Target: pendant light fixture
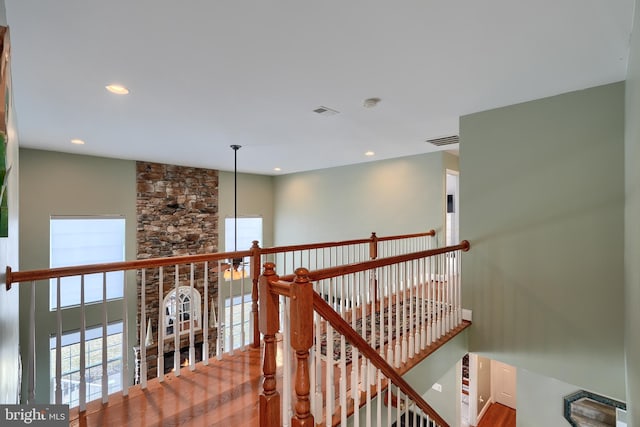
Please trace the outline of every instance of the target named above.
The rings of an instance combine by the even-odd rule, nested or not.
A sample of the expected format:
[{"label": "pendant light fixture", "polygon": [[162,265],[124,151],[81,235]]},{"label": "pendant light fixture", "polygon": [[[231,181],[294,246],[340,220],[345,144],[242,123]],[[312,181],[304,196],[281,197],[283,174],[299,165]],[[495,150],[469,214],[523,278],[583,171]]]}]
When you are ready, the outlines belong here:
[{"label": "pendant light fixture", "polygon": [[[232,258],[229,263],[229,268],[225,270],[223,276],[226,281],[236,280],[244,278],[248,276],[248,272],[242,264],[243,258]],[[241,146],[239,145],[233,145],[229,146],[234,150],[234,252],[237,252],[237,235],[238,234],[237,219],[237,153]]]}]

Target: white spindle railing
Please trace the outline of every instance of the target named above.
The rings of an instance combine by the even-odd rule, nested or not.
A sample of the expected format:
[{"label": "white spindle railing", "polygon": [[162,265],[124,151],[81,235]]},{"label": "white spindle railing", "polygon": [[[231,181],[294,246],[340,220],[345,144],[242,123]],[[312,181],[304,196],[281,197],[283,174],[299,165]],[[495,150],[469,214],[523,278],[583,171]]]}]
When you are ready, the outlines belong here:
[{"label": "white spindle railing", "polygon": [[[188,331],[188,365],[190,370],[196,370],[196,347],[201,345],[202,362],[209,362],[209,331],[214,335],[216,356],[221,360],[225,354],[232,354],[235,346],[245,349],[247,338],[253,336],[253,317],[247,323],[247,297],[251,291],[251,277],[228,281],[223,279],[224,261],[217,253],[209,259],[172,264],[165,261],[153,266],[151,261],[143,267],[124,265],[120,270],[112,268],[102,271],[102,299],[99,304],[87,304],[85,298],[85,274],[76,275],[80,281],[80,329],[79,410],[85,410],[88,400],[87,391],[94,390],[94,385],[87,385],[88,352],[85,346],[88,338],[87,331],[97,327],[102,338],[100,396],[103,403],[109,402],[109,372],[113,350],[108,348],[110,323],[122,321],[122,338],[120,355],[122,394],[127,396],[132,379],[130,373],[130,344],[139,345],[136,363],[137,378],[142,388],[147,388],[149,348],[156,344],[157,358],[155,374],[159,381],[164,381],[166,347],[173,347],[174,375],[180,376],[182,348]],[[430,311],[450,303],[451,324],[461,320],[458,272],[459,257],[453,257],[451,266],[442,259],[442,267],[434,267],[436,261],[423,261],[423,278],[414,278],[421,269],[413,264],[395,268],[391,267],[316,283],[316,290],[357,328],[371,344],[380,343],[379,352],[390,360],[400,357],[400,364],[419,351],[418,341],[427,346],[429,331]],[[317,316],[316,342],[312,351],[312,411],[316,417],[329,417],[339,406],[341,421],[347,416],[347,409],[355,401],[359,407],[361,397],[371,401],[370,391],[382,378],[362,358],[357,349],[351,347],[343,338],[335,343],[329,338],[324,349],[318,341],[323,333],[331,337],[334,330]],[[372,239],[364,239],[354,243],[324,244],[317,248],[270,250],[260,254],[261,263],[272,259],[284,266],[284,274],[303,264],[318,269],[367,261],[372,257]],[[65,331],[61,301],[65,283],[59,278],[70,276],[67,272],[47,276],[54,279],[57,302],[55,309],[55,376],[52,401],[61,404],[66,397],[62,350]],[[375,240],[377,258],[431,248],[433,236]],[[30,323],[27,365],[27,402],[35,402],[36,390],[35,333],[36,287],[41,285],[34,280],[31,284]],[[129,295],[126,272],[137,273],[139,291],[137,336],[129,337]],[[424,316],[419,315],[420,308],[411,305],[407,313],[397,313],[394,320],[391,315],[381,316],[381,323],[365,321],[378,308],[390,311],[392,304],[401,302],[407,295],[411,299],[427,298],[422,303]],[[108,300],[110,281],[107,271],[121,271],[124,279],[122,303]],[[427,301],[442,296],[434,285],[425,283],[425,277],[436,283],[434,270],[443,272],[445,267],[451,287],[445,300]],[[411,333],[398,340],[401,349],[394,351],[394,321],[397,331],[407,315],[421,320],[411,321]],[[174,318],[173,333],[167,333],[167,316],[163,301],[169,291],[175,292],[172,310]],[[182,286],[188,286],[190,299],[187,313],[179,297]],[[203,292],[200,317],[195,314],[196,286]],[[165,277],[165,267],[173,270],[173,282]],[[292,361],[285,357],[286,371],[290,375]],[[156,304],[147,301],[151,294],[159,296]],[[86,324],[89,318],[98,318],[98,324]],[[217,288],[217,302],[209,287]],[[340,356],[332,362],[334,353]],[[334,383],[333,379],[337,374],[340,378]],[[292,414],[290,404],[286,414]],[[90,310],[98,314],[89,316]],[[218,267],[210,270],[210,264]]]}]

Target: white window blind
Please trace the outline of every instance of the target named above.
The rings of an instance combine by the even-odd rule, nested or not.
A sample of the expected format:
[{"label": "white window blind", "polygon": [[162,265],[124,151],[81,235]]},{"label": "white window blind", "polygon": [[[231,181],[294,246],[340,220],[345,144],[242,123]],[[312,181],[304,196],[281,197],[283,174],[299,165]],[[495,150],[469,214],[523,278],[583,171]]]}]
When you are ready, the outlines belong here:
[{"label": "white window blind", "polygon": [[[125,260],[125,219],[121,217],[59,217],[50,217],[50,268],[123,261]],[[61,279],[61,307],[68,307],[80,305],[80,295],[81,277],[67,277]],[[97,302],[102,300],[102,274],[85,275],[85,303]],[[123,298],[124,272],[108,272],[107,277],[107,299]],[[56,289],[56,279],[51,279],[50,284],[50,310],[55,310],[57,306]]]}]

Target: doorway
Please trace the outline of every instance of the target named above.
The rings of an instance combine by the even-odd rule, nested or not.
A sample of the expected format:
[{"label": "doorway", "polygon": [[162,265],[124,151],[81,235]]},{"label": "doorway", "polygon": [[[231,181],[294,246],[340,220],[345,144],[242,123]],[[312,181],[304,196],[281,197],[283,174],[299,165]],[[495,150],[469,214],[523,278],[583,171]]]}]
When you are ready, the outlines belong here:
[{"label": "doorway", "polygon": [[516,410],[516,370],[514,367],[492,359],[492,370],[492,393],[494,401]]},{"label": "doorway", "polygon": [[470,353],[462,359],[461,392],[461,407],[460,426],[465,427],[479,425],[481,420],[495,402],[508,407],[503,409],[516,413],[516,391],[517,369],[513,366],[472,353]]},{"label": "doorway", "polygon": [[446,194],[445,231],[445,246],[455,245],[459,243],[459,220],[458,216],[459,208],[459,172],[454,170],[446,169]]}]

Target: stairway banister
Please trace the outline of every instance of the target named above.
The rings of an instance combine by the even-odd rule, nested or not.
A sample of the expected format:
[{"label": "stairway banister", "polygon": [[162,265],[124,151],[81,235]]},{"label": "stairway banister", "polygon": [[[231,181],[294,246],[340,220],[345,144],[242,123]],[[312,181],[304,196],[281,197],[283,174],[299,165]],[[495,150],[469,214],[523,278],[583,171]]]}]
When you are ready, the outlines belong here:
[{"label": "stairway banister", "polygon": [[277,281],[278,277],[275,272],[275,263],[267,262],[264,266],[264,270],[259,280],[259,299],[261,308],[259,312],[259,328],[264,337],[263,377],[262,388],[259,399],[260,411],[260,427],[274,427],[281,426],[281,412],[280,395],[276,387],[276,337],[280,324],[279,311],[279,296],[271,290],[271,281]]},{"label": "stairway banister", "polygon": [[242,258],[252,256],[253,252],[250,250],[243,251],[203,254],[166,257],[129,261],[114,262],[110,263],[90,264],[77,266],[63,267],[13,272],[8,266],[6,276],[6,286],[8,291],[13,283],[26,282],[49,279],[56,277],[63,277],[76,276],[115,271],[123,271],[157,267],[162,266],[170,266],[180,264],[199,263],[207,261],[213,261],[226,260],[232,258]]},{"label": "stairway banister", "polygon": [[290,287],[290,317],[291,321],[290,332],[290,342],[296,357],[295,387],[296,397],[291,423],[292,427],[311,427],[315,426],[314,417],[311,413],[310,392],[309,352],[313,344],[313,337],[314,323],[313,319],[314,295],[313,285],[308,278],[308,270],[304,268],[298,268],[295,272],[296,276]]},{"label": "stairway banister", "polygon": [[261,248],[261,254],[270,254],[291,251],[297,251],[311,249],[316,249],[340,246],[344,246],[383,241],[406,239],[419,237],[434,236],[436,232],[433,229],[426,232],[391,236],[377,237],[375,231],[370,238],[339,241],[304,244],[284,246],[277,246],[265,248]]},{"label": "stairway banister", "polygon": [[[470,248],[470,244],[467,240],[463,240],[460,244],[451,246],[407,254],[383,258],[335,267],[310,271],[308,276],[311,281],[315,281],[322,280],[374,269],[387,266],[446,253],[461,250],[467,252]],[[280,276],[280,280],[287,282],[291,282],[295,279],[295,275]]]},{"label": "stairway banister", "polygon": [[427,232],[399,235],[379,237],[377,237],[378,242],[379,241],[384,241],[404,239],[405,239],[430,236],[434,237],[436,233],[434,229],[432,229]]},{"label": "stairway banister", "polygon": [[333,326],[334,329],[341,334],[367,358],[394,384],[400,388],[402,392],[408,396],[423,412],[427,414],[441,427],[449,427],[448,423],[422,398],[420,394],[411,387],[394,368],[389,365],[384,358],[363,339],[361,335],[356,332],[318,293],[313,292],[313,306],[315,311]]},{"label": "stairway banister", "polygon": [[[122,271],[173,265],[225,260],[239,258],[252,257],[254,266],[254,277],[258,277],[260,267],[259,256],[269,254],[310,249],[316,249],[376,242],[376,251],[369,251],[372,255],[377,253],[377,243],[381,241],[419,237],[435,235],[435,231],[431,230],[427,232],[383,237],[378,237],[373,233],[371,238],[308,244],[262,248],[253,246],[248,250],[242,251],[176,256],[107,263],[93,264],[78,266],[52,268],[23,271],[12,271],[11,267],[7,266],[5,280],[6,290],[10,290],[13,283],[27,282],[38,280],[44,280],[57,277],[64,277],[116,271]],[[293,275],[289,275],[289,281],[293,281]]]},{"label": "stairway banister", "polygon": [[[259,308],[258,304],[259,296],[259,281],[261,265],[260,264],[261,254],[258,240],[254,240],[250,250],[252,253],[251,260],[252,295],[252,305],[251,309],[253,318],[253,325],[259,325]],[[257,349],[260,345],[260,331],[258,327],[253,327],[253,339],[252,346]]]}]

